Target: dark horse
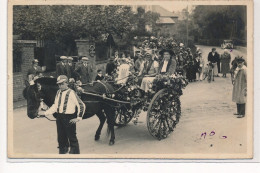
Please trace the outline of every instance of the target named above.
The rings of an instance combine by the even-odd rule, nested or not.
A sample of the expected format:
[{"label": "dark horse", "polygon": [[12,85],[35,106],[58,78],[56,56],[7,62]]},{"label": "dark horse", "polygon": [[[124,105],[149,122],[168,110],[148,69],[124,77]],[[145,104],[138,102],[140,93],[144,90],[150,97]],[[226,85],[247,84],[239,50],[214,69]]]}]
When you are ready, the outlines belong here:
[{"label": "dark horse", "polygon": [[[56,78],[44,77],[36,80],[34,85],[28,86],[24,89],[23,94],[27,101],[27,114],[29,118],[33,119],[38,117],[38,111],[40,110],[41,100],[50,108],[54,102],[56,94],[59,88],[56,82]],[[98,97],[89,95],[83,93],[81,96],[81,100],[85,103],[86,109],[83,119],[91,118],[93,115],[97,115],[100,121],[100,123],[95,135],[95,140],[99,140],[101,132],[106,119],[107,119],[108,128],[108,132],[112,134],[110,140],[109,145],[113,145],[115,141],[114,127],[115,115],[115,111],[113,107],[113,103],[107,103],[102,97]],[[84,86],[85,91],[98,94],[110,93],[114,91],[113,87],[111,85],[104,83],[97,82],[92,86]],[[52,116],[56,117],[56,113]]]}]

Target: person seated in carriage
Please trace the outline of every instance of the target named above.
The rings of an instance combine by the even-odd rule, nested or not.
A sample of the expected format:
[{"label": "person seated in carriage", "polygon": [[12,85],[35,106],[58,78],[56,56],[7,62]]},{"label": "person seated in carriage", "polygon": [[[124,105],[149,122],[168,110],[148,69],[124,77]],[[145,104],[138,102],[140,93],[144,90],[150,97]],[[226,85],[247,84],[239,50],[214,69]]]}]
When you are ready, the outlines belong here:
[{"label": "person seated in carriage", "polygon": [[145,54],[145,61],[143,70],[142,75],[143,76],[141,85],[141,89],[147,92],[150,90],[150,86],[155,78],[155,77],[158,73],[159,65],[157,57],[153,55],[152,50],[147,50]]},{"label": "person seated in carriage", "polygon": [[175,73],[177,65],[177,62],[174,56],[175,56],[175,54],[172,50],[166,49],[164,49],[160,51],[159,54],[163,57],[162,61],[159,66],[159,73],[162,74],[166,74],[171,75]]}]

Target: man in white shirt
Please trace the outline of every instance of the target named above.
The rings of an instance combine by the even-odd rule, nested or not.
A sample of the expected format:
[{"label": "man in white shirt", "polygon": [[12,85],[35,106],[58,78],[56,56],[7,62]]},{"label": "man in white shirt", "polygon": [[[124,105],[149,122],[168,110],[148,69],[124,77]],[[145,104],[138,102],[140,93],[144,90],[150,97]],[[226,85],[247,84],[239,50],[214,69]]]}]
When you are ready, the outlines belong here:
[{"label": "man in white shirt", "polygon": [[[57,92],[54,103],[46,112],[40,112],[39,115],[45,115],[45,116],[57,113],[57,117],[56,121],[58,137],[59,149],[59,154],[66,154],[68,151],[68,147],[70,147],[70,149],[69,153],[72,154],[78,154],[80,153],[78,141],[76,134],[76,122],[77,122],[83,119],[82,118],[85,112],[85,106],[84,104],[76,94],[75,92],[68,87],[68,80],[67,76],[64,75],[60,75],[57,79],[57,85],[58,83],[60,89]],[[77,108],[77,115],[75,114],[76,112],[76,106]]]}]

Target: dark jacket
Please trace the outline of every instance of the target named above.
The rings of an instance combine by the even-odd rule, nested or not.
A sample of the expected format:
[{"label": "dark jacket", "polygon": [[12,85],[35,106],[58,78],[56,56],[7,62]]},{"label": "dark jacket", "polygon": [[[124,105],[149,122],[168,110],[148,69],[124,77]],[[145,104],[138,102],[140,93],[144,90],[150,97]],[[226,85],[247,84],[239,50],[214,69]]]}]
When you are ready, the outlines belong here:
[{"label": "dark jacket", "polygon": [[209,62],[215,63],[220,62],[220,57],[218,53],[216,51],[213,57],[213,55],[211,51],[208,55],[208,61],[211,61]]},{"label": "dark jacket", "polygon": [[106,73],[109,75],[113,74],[112,73],[116,68],[116,66],[114,62],[108,62],[106,66]]},{"label": "dark jacket", "polygon": [[75,71],[74,73],[75,70],[74,65],[71,66],[67,64],[66,67],[66,72],[68,79],[72,78],[76,78]]},{"label": "dark jacket", "polygon": [[57,63],[56,68],[56,73],[57,77],[61,75],[66,75],[67,77],[67,65],[66,64],[64,65],[63,66],[62,62],[58,62],[60,63]]},{"label": "dark jacket", "polygon": [[100,81],[104,79],[104,76],[101,76],[97,75],[95,79],[95,81],[100,80]]},{"label": "dark jacket", "polygon": [[[176,70],[177,62],[174,58],[171,58],[168,63],[167,65],[166,72],[166,73],[170,75],[174,74]],[[159,68],[159,72],[160,74],[164,63],[164,60],[160,63]]]},{"label": "dark jacket", "polygon": [[76,77],[77,75],[76,80],[82,80],[80,81],[84,84],[89,83],[92,81],[91,78],[91,74],[92,70],[89,64],[88,64],[86,68],[83,64],[80,64],[75,71]]}]

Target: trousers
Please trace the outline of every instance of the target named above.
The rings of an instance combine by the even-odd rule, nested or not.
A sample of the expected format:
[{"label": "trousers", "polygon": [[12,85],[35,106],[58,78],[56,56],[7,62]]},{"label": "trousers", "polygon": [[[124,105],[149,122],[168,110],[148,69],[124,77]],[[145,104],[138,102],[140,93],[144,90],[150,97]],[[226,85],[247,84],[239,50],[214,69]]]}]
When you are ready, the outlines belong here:
[{"label": "trousers", "polygon": [[240,115],[245,115],[245,104],[237,104],[237,113]]},{"label": "trousers", "polygon": [[57,127],[58,145],[59,143],[60,154],[65,154],[64,151],[68,150],[68,147],[70,147],[70,149],[69,153],[72,154],[80,154],[79,145],[78,140],[76,134],[76,124],[73,124],[69,123],[71,119],[76,118],[77,116],[73,114],[59,114],[61,113],[57,114],[56,123]]}]

